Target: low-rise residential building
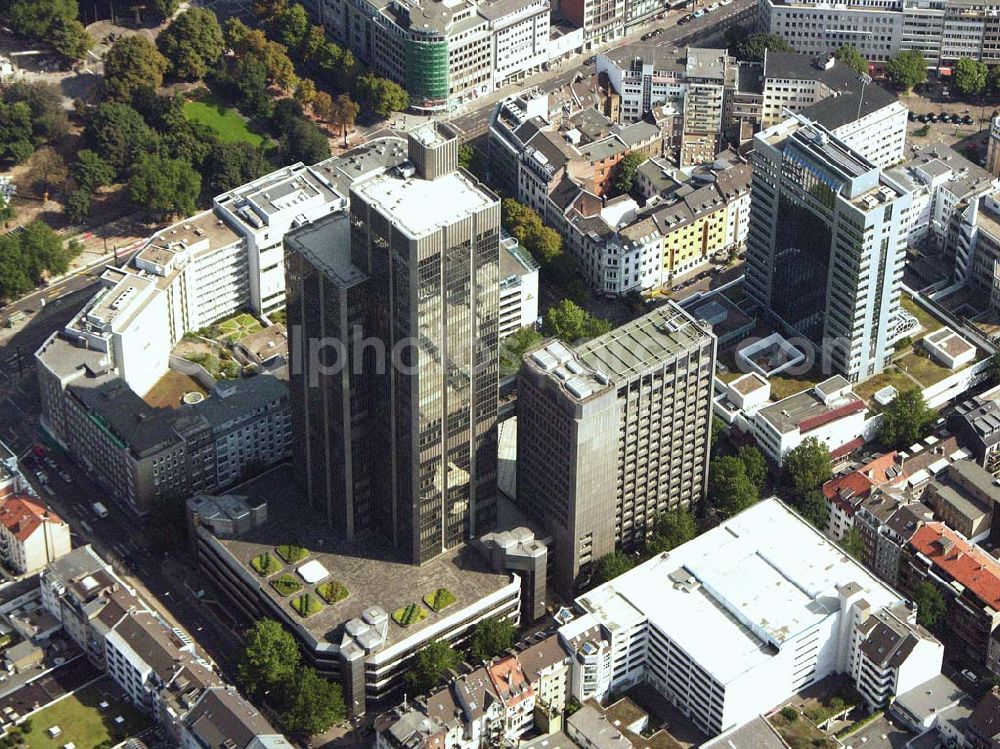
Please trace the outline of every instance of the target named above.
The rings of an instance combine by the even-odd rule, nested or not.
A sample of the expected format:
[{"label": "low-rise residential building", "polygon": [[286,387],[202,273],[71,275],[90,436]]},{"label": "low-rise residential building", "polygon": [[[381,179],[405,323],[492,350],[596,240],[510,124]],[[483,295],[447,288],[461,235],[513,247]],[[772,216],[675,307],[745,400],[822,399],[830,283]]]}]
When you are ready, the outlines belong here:
[{"label": "low-rise residential building", "polygon": [[822,491],[825,496],[830,515],[827,533],[834,539],[841,540],[854,526],[854,517],[858,509],[872,494],[873,490],[895,479],[899,474],[896,464],[896,453],[894,451],[878,457],[858,469],[829,480],[823,484]]},{"label": "low-rise residential building", "polygon": [[985,195],[995,192],[1000,186],[1000,180],[953,149],[943,144],[930,144],[925,146],[911,145],[912,156],[909,160],[889,170],[890,174],[913,191],[912,216],[909,229],[909,243],[931,238],[938,247],[946,247],[968,207]]},{"label": "low-rise residential building", "polygon": [[957,405],[948,423],[961,439],[963,444],[972,454],[978,464],[994,475],[1000,475],[1000,386]]},{"label": "low-rise residential building", "polygon": [[856,509],[853,526],[858,532],[861,543],[861,562],[882,580],[893,587],[897,587],[899,583],[900,562],[904,548],[921,523],[929,521],[933,518],[932,508],[917,501],[906,491],[884,487],[875,492]]},{"label": "low-rise residential building", "polygon": [[900,563],[899,581],[900,589],[909,596],[914,596],[921,583],[928,582],[935,586],[947,602],[947,618],[949,634],[963,647],[964,654],[985,665],[992,633],[1000,622],[1000,562],[941,522],[933,520],[918,527],[905,546]]},{"label": "low-rise residential building", "polygon": [[1000,745],[1000,688],[994,687],[980,699],[969,718],[964,739],[969,749],[998,749]]},{"label": "low-rise residential building", "polygon": [[936,518],[971,541],[976,542],[991,536],[995,539],[1000,536],[1000,527],[991,532],[994,521],[995,507],[1000,498],[995,477],[973,461],[960,460],[952,463],[925,488],[921,501],[933,507]]},{"label": "low-rise residential building", "polygon": [[24,495],[12,495],[5,498],[0,505],[0,557],[7,568],[19,575],[34,574],[55,560],[71,551],[71,538],[69,525],[55,513],[38,504],[34,498]]},{"label": "low-rise residential building", "polygon": [[577,617],[559,630],[577,660],[604,649],[607,655],[588,685],[602,684],[603,693],[578,691],[585,685],[573,676],[574,698],[601,698],[645,680],[711,738],[767,712],[814,683],[834,673],[859,674],[869,666],[903,688],[923,673],[929,679],[940,660],[934,640],[911,624],[909,613],[891,619],[902,639],[927,645],[900,647],[892,664],[862,654],[867,634],[873,638],[868,647],[873,649],[876,625],[865,624],[885,610],[902,611],[906,601],[775,498],[762,501],[689,542],[644,563],[576,599]]},{"label": "low-rise residential building", "polygon": [[964,737],[967,732],[969,720],[976,705],[975,701],[943,674],[938,674],[926,681],[898,694],[888,711],[890,716],[918,735],[917,741],[927,744],[935,740],[940,741],[943,746],[965,746]]},{"label": "low-rise residential building", "polygon": [[290,749],[290,745],[250,704],[214,672],[211,662],[198,652],[195,642],[183,631],[169,624],[160,612],[146,604],[89,545],[77,549],[48,564],[39,576],[42,602],[47,612],[60,622],[64,630],[94,664],[101,668],[136,708],[153,718],[175,745],[188,749],[257,749],[265,745],[274,749]]},{"label": "low-rise residential building", "polygon": [[842,376],[836,375],[807,390],[787,397],[773,404],[761,408],[754,417],[754,438],[767,457],[780,466],[787,454],[808,438],[816,438],[836,457],[859,447],[864,441],[864,424],[867,414],[867,407],[863,399],[854,393],[850,383]]},{"label": "low-rise residential building", "polygon": [[872,709],[884,708],[896,696],[906,693],[940,674],[945,648],[931,633],[916,623],[916,607],[901,605],[883,609],[871,615],[857,627],[857,645],[852,648],[851,675],[860,694]]}]

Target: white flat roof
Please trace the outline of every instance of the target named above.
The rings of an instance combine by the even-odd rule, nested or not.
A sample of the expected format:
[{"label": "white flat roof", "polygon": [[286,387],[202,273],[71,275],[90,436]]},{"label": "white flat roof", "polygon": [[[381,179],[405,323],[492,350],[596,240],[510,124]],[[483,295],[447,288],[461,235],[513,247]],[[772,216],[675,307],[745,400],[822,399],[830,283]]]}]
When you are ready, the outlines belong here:
[{"label": "white flat roof", "polygon": [[660,555],[578,599],[578,603],[609,628],[627,627],[644,616],[723,685],[773,657],[768,645],[779,647],[787,640],[816,625],[839,610],[838,586],[853,583],[862,588],[862,595],[875,610],[901,601],[900,597],[776,499],[771,497],[667,554]]},{"label": "white flat roof", "polygon": [[476,183],[457,171],[440,176],[433,180],[425,180],[414,177],[403,178],[393,171],[384,174],[354,185],[353,190],[367,202],[390,218],[392,223],[412,238],[417,239],[430,234],[440,227],[454,223],[481,210],[497,200]]},{"label": "white flat roof", "polygon": [[300,566],[297,571],[304,581],[309,584],[314,584],[322,580],[328,576],[329,572],[322,563],[314,559]]}]

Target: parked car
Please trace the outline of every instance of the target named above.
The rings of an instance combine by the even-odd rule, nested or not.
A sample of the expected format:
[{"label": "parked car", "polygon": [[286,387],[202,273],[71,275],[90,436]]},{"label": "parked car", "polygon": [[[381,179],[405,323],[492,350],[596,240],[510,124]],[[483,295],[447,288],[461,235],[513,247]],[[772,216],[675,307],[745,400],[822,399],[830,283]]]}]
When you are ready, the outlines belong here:
[{"label": "parked car", "polygon": [[969,669],[963,669],[960,673],[961,675],[973,684],[976,684],[978,681],[978,676],[973,672]]},{"label": "parked car", "polygon": [[911,123],[912,122],[916,120],[916,114],[911,110],[912,111],[908,111],[908,119]]},{"label": "parked car", "polygon": [[647,41],[651,39],[655,36],[653,32],[652,31],[645,34],[644,34],[640,37],[641,41]]},{"label": "parked car", "polygon": [[720,5],[723,6],[727,6],[731,4],[733,0],[719,0]]},{"label": "parked car", "polygon": [[700,9],[696,11],[692,14],[693,19],[694,18],[700,18],[705,15],[706,11],[704,9]]},{"label": "parked car", "polygon": [[720,6],[718,2],[713,2],[707,9],[708,12],[713,12],[719,9]]},{"label": "parked car", "polygon": [[974,124],[974,120],[972,116],[970,115],[965,115],[962,119],[962,123],[965,125],[972,125]]},{"label": "parked car", "polygon": [[684,25],[690,22],[691,20],[691,16],[692,15],[688,14],[682,17],[677,21],[678,25]]},{"label": "parked car", "polygon": [[585,66],[589,66],[595,64],[596,60],[596,55],[592,55],[590,56],[584,60],[583,65]]}]

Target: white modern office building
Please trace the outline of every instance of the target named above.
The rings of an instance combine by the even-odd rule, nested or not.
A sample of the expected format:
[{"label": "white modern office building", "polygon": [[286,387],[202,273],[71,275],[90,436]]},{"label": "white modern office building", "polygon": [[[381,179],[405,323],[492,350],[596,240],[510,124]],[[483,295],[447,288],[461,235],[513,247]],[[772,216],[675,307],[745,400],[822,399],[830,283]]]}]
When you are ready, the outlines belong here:
[{"label": "white modern office building", "polygon": [[911,208],[912,192],[889,177],[881,168],[828,129],[800,114],[756,134],[754,144],[752,194],[746,273],[747,295],[775,326],[809,344],[830,367],[854,382],[883,371],[893,353],[892,332],[899,312],[906,241],[912,219]]},{"label": "white modern office building", "polygon": [[[588,683],[573,677],[575,698],[602,697],[644,680],[686,714],[710,737],[762,715],[817,681],[836,673],[854,674],[866,656],[858,651],[867,642],[871,619],[887,608],[900,609],[906,601],[774,497],[764,500],[682,546],[654,558],[575,600],[579,615],[560,629],[561,639],[577,657],[594,661]],[[921,670],[929,679],[941,665],[932,648],[914,655],[921,663],[910,663],[905,651],[898,656],[914,667],[900,683],[909,685]],[[893,627],[912,628],[911,622],[896,616]]]}]

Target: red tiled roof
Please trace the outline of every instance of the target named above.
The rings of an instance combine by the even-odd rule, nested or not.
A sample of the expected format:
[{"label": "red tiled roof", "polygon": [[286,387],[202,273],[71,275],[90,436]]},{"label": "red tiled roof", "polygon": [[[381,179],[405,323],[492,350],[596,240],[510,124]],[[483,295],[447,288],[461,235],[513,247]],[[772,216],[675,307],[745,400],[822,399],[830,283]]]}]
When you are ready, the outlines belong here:
[{"label": "red tiled roof", "polygon": [[[835,502],[848,512],[853,512],[854,503],[867,497],[873,488],[881,485],[889,481],[890,477],[887,473],[888,469],[895,465],[896,452],[894,451],[877,458],[853,472],[837,478],[832,479],[823,484],[822,491],[828,500]],[[849,502],[845,502],[840,499],[840,494],[846,490],[851,490],[853,494]],[[846,448],[858,440],[854,440],[841,448]]]},{"label": "red tiled roof", "polygon": [[37,527],[41,526],[43,518],[48,514],[49,521],[58,524],[64,523],[55,513],[50,512],[27,497],[18,495],[6,499],[0,507],[0,521],[18,540],[22,542],[28,539]]},{"label": "red tiled roof", "polygon": [[841,418],[863,410],[866,408],[865,402],[858,398],[846,404],[829,410],[823,413],[803,419],[799,424],[799,429],[802,434]]},{"label": "red tiled roof", "polygon": [[519,703],[532,695],[533,691],[525,677],[519,661],[514,656],[509,656],[487,666],[487,670],[496,691],[505,705],[510,707]]},{"label": "red tiled roof", "polygon": [[[1000,564],[988,554],[971,544],[942,523],[936,521],[923,524],[914,534],[909,541],[910,546],[929,558],[932,563],[973,593],[984,603],[994,610],[1000,610]],[[945,544],[950,547],[945,551]]]},{"label": "red tiled roof", "polygon": [[860,447],[864,444],[864,439],[859,437],[848,442],[841,446],[830,451],[830,455],[831,459],[836,459],[847,455]]}]

